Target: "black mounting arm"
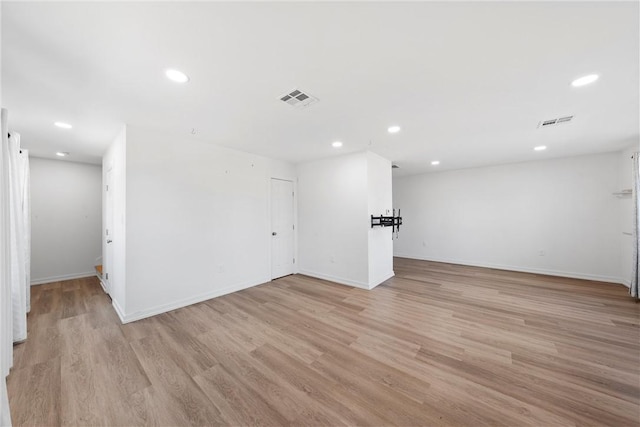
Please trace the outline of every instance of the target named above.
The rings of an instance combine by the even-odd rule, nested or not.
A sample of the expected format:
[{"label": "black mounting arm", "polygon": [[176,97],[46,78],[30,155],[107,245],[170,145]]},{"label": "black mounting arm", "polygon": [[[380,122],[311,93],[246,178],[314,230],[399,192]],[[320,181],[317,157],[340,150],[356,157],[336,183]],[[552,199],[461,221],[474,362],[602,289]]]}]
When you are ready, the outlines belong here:
[{"label": "black mounting arm", "polygon": [[385,215],[377,216],[371,215],[371,228],[378,226],[383,227],[392,227],[392,233],[397,233],[399,230],[401,224],[402,226],[402,218],[400,215],[400,209],[398,209],[398,213],[396,217],[395,209],[393,209],[393,216],[383,216]]}]

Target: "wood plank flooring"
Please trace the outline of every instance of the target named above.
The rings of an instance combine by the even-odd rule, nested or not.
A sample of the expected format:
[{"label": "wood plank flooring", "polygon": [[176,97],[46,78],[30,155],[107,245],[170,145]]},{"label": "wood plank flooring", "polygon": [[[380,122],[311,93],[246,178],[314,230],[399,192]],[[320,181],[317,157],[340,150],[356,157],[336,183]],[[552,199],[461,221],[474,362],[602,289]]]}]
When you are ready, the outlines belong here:
[{"label": "wood plank flooring", "polygon": [[396,276],[370,292],[297,275],[122,326],[95,277],[33,287],[28,340],[14,347],[15,365],[7,381],[14,425],[218,425],[237,426],[260,425],[353,425],[568,426],[581,425],[640,426],[640,308],[620,285],[396,258]]}]

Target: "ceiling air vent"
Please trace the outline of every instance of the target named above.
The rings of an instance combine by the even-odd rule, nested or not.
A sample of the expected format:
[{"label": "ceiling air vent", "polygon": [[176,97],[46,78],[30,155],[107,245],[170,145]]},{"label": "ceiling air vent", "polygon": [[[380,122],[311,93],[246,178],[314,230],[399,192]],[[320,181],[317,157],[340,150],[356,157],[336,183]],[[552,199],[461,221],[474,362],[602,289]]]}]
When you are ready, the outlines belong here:
[{"label": "ceiling air vent", "polygon": [[319,101],[316,97],[297,89],[280,96],[279,99],[285,103],[292,106],[296,108],[302,109],[307,107]]},{"label": "ceiling air vent", "polygon": [[538,128],[543,128],[551,126],[569,122],[575,117],[573,116],[564,116],[566,117],[562,117],[548,120],[540,121],[538,125]]}]

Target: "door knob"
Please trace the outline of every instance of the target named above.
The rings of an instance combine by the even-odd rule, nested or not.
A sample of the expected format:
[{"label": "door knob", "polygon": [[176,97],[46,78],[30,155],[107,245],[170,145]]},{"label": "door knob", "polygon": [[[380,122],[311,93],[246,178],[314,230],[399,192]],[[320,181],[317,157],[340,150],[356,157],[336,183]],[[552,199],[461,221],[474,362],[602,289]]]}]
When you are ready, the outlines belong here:
[{"label": "door knob", "polygon": [[277,234],[277,232],[272,232],[272,236],[276,236]]},{"label": "door knob", "polygon": [[110,239],[106,241],[106,243],[110,243],[113,241],[111,240]]}]

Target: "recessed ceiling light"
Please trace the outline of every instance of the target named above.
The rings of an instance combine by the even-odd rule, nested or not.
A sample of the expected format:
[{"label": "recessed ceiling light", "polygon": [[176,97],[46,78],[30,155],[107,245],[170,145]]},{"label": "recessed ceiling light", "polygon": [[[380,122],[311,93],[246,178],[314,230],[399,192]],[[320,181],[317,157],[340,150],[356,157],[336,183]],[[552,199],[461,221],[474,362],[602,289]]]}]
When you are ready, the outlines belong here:
[{"label": "recessed ceiling light", "polygon": [[545,146],[538,146],[534,147],[534,150],[537,151],[543,151],[547,149],[547,147]]},{"label": "recessed ceiling light", "polygon": [[67,129],[71,129],[72,127],[72,125],[62,122],[55,122],[54,125],[60,128]]},{"label": "recessed ceiling light", "polygon": [[61,157],[65,157],[69,155],[69,153],[67,152],[56,152],[56,155]]},{"label": "recessed ceiling light", "polygon": [[600,77],[596,74],[591,74],[579,78],[572,81],[571,85],[574,87],[578,87],[582,86],[587,85],[596,81]]},{"label": "recessed ceiling light", "polygon": [[167,69],[165,73],[167,77],[168,78],[173,81],[179,83],[185,83],[189,81],[189,77],[181,71],[173,69]]},{"label": "recessed ceiling light", "polygon": [[388,132],[391,133],[398,133],[400,130],[401,129],[400,126],[391,126],[388,128]]},{"label": "recessed ceiling light", "polygon": [[440,161],[439,161],[435,160],[437,161],[432,161],[431,164],[432,165],[436,166],[440,164]]},{"label": "recessed ceiling light", "polygon": [[332,143],[332,146],[336,148],[342,147],[343,143],[339,141],[336,141]]}]

